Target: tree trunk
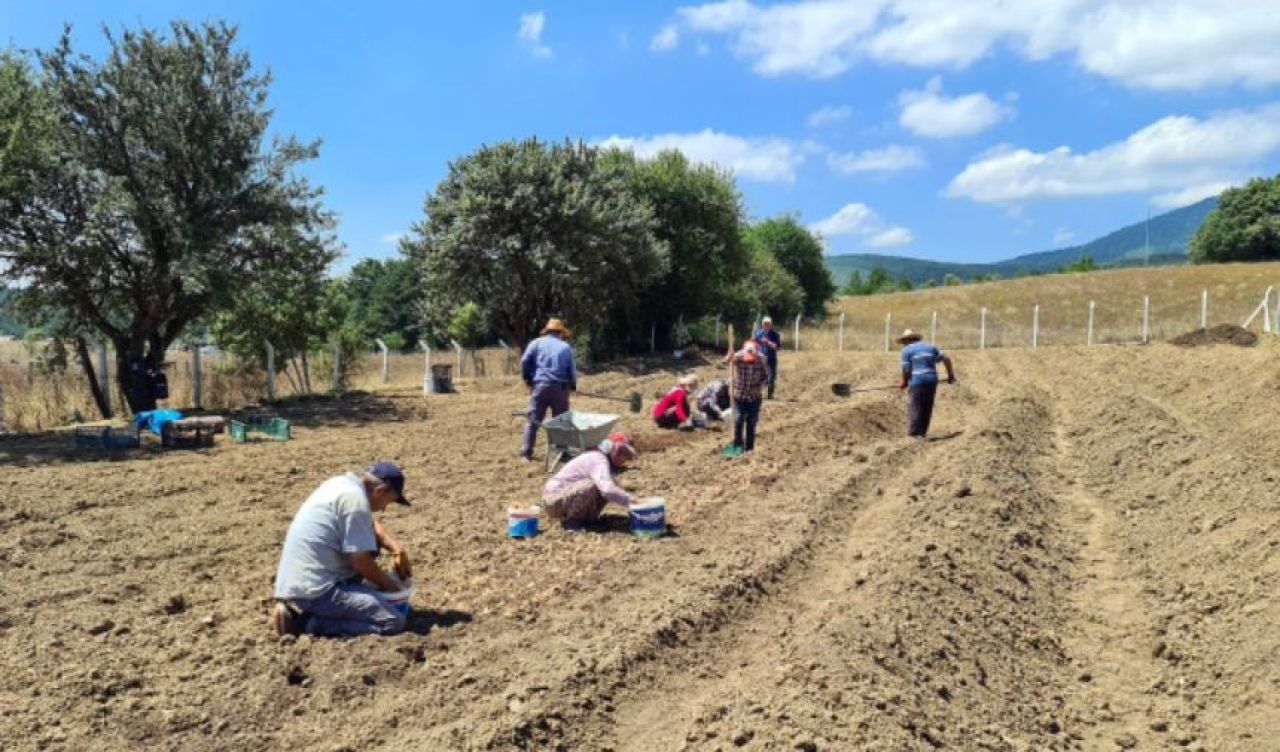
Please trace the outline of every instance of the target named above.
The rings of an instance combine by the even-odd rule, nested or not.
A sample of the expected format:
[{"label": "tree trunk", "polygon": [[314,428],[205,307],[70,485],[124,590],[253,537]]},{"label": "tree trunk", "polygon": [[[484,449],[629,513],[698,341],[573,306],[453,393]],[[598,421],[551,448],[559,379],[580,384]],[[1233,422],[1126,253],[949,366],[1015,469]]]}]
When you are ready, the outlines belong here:
[{"label": "tree trunk", "polygon": [[87,379],[92,396],[102,418],[109,419],[113,417],[95,370],[92,361],[87,344],[82,336],[76,335],[75,342],[77,355]]},{"label": "tree trunk", "polygon": [[117,375],[120,387],[132,414],[156,409],[156,401],[152,389],[152,381],[148,371],[148,359],[145,355],[143,345],[140,341],[136,344],[126,341],[116,343]]}]

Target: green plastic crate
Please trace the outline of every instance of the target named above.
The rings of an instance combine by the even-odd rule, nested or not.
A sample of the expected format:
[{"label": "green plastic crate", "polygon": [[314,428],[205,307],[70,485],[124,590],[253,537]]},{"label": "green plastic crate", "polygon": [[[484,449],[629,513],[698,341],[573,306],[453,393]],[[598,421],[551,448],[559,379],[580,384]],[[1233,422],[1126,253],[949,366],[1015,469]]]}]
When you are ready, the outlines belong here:
[{"label": "green plastic crate", "polygon": [[[243,443],[259,436],[268,440],[285,441],[291,439],[291,427],[288,420],[275,417],[267,420],[244,422],[233,420],[228,421],[228,432],[234,442]],[[251,438],[250,434],[258,435]]]}]

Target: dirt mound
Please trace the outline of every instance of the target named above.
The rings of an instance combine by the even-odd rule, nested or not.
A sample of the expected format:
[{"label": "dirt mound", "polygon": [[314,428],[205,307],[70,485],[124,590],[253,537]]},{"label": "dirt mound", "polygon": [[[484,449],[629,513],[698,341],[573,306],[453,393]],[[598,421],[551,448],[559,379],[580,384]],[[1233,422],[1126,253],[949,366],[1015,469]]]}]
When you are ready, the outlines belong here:
[{"label": "dirt mound", "polygon": [[1239,326],[1231,324],[1221,324],[1205,329],[1197,329],[1178,336],[1170,340],[1171,344],[1184,347],[1194,347],[1221,344],[1249,347],[1255,346],[1258,340],[1257,336],[1251,332]]}]

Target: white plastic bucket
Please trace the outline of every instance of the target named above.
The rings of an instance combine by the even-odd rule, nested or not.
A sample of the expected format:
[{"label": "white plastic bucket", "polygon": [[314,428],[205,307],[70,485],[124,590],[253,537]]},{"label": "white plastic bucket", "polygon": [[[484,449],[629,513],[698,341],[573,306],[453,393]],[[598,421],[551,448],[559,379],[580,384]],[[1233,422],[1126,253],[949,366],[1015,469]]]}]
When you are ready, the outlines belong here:
[{"label": "white plastic bucket", "polygon": [[643,538],[653,538],[660,537],[666,533],[665,512],[665,499],[661,497],[648,497],[630,507],[630,528],[633,535]]},{"label": "white plastic bucket", "polygon": [[380,597],[401,614],[407,616],[410,609],[410,601],[415,589],[411,579],[402,582],[394,572],[388,572],[388,577],[396,584],[402,587],[397,591],[384,591],[380,593]]}]

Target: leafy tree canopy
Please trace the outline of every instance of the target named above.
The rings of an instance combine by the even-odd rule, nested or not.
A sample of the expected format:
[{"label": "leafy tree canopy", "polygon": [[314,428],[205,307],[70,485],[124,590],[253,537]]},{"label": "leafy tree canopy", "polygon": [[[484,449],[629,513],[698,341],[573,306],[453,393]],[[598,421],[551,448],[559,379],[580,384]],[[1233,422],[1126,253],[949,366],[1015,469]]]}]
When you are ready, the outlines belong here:
[{"label": "leafy tree canopy", "polygon": [[785,269],[794,276],[804,291],[804,314],[809,317],[818,317],[824,314],[826,302],[832,298],[835,292],[835,286],[824,263],[824,252],[822,242],[793,216],[787,215],[760,222],[750,227],[745,233],[747,245],[754,250],[765,250],[772,254]]},{"label": "leafy tree canopy", "polygon": [[1243,187],[1227,189],[1221,196],[1216,207],[1192,237],[1187,251],[1193,263],[1216,263],[1238,261],[1280,260],[1280,174],[1272,178],[1258,178],[1251,180]]},{"label": "leafy tree canopy", "polygon": [[[319,206],[319,191],[292,173],[299,164],[316,156],[317,146],[279,137],[267,145],[269,75],[254,72],[247,54],[236,49],[236,28],[219,22],[196,25],[177,20],[166,33],[146,28],[107,34],[108,51],[101,61],[73,53],[69,29],[54,50],[37,54],[39,73],[8,60],[2,67],[6,92],[0,98],[0,132],[10,140],[0,166],[0,255],[4,276],[29,282],[28,292],[64,315],[67,329],[92,331],[114,342],[121,387],[134,411],[155,407],[149,376],[162,367],[165,350],[190,323],[227,306],[259,269],[312,262],[311,254],[330,255],[331,217]],[[23,156],[11,160],[15,135]],[[307,237],[307,242],[283,242],[291,237]]]}]

